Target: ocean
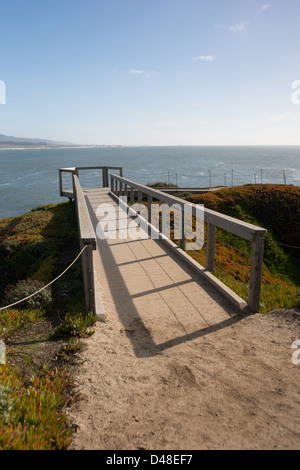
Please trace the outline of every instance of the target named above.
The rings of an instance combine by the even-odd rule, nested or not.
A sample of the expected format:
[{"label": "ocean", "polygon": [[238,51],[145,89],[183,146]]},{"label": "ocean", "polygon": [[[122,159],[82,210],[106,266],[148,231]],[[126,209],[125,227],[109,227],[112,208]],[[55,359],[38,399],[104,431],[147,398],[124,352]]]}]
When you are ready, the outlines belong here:
[{"label": "ocean", "polygon": [[[247,184],[271,183],[300,185],[300,146],[260,147],[211,147],[180,146],[176,147],[126,147],[35,149],[0,150],[0,218],[18,216],[40,205],[64,201],[59,194],[58,168],[78,166],[122,166],[124,177],[145,184],[161,181],[168,182],[182,188],[220,186],[231,186]],[[102,185],[101,173],[95,169],[79,173],[82,187],[96,187]],[[71,179],[64,175],[64,187],[71,188]]]}]

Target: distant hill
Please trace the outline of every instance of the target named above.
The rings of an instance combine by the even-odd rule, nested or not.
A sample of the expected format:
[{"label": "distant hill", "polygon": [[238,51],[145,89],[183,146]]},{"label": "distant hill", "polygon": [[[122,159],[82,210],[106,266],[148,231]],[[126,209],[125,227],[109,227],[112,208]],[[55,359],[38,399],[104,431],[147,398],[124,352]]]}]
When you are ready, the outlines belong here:
[{"label": "distant hill", "polygon": [[117,147],[121,147],[121,145],[80,145],[68,142],[47,140],[48,139],[27,138],[8,136],[0,134],[0,149],[13,148],[20,148],[18,149],[27,148],[60,148],[64,147],[77,148],[96,148]]},{"label": "distant hill", "polygon": [[30,138],[26,138],[10,136],[0,134],[0,148],[19,147],[49,147],[72,146],[76,145],[68,142],[61,142],[44,139]]}]

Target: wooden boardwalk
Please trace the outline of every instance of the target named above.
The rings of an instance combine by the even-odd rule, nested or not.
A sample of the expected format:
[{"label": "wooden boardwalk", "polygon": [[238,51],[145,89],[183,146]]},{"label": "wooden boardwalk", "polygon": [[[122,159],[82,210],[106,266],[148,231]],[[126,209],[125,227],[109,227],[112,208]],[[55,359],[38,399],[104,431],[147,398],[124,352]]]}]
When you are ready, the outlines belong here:
[{"label": "wooden boardwalk", "polygon": [[[126,332],[138,325],[144,337],[145,351],[136,351],[137,354],[156,354],[163,350],[194,338],[205,333],[207,329],[216,329],[221,328],[238,320],[241,316],[236,308],[206,281],[182,260],[176,256],[168,246],[160,240],[154,240],[150,238],[134,240],[127,238],[123,239],[122,226],[131,222],[131,218],[124,212],[121,227],[116,227],[116,239],[106,239],[102,240],[97,237],[97,250],[93,252],[93,259],[95,274],[97,278],[106,317],[108,319],[117,314]],[[95,232],[102,217],[97,215],[97,208],[103,204],[109,204],[113,210],[118,210],[118,205],[116,201],[110,194],[108,188],[83,190],[86,202]],[[155,327],[155,335],[151,334],[154,321],[163,324],[161,330]]]},{"label": "wooden boardwalk", "polygon": [[[266,230],[209,210],[205,210],[206,235],[206,268],[194,263],[185,250],[185,238],[178,247],[161,235],[160,239],[154,240],[147,235],[142,239],[133,239],[124,234],[124,228],[133,222],[126,209],[115,228],[112,224],[115,212],[119,210],[119,196],[125,196],[132,205],[136,195],[139,202],[157,200],[170,204],[184,204],[183,200],[159,192],[119,176],[111,175],[111,188],[106,187],[108,176],[106,166],[103,171],[103,189],[81,189],[78,176],[78,168],[62,170],[72,173],[73,189],[65,192],[60,184],[61,195],[75,199],[77,212],[87,310],[93,310],[103,322],[99,321],[80,356],[82,362],[76,377],[76,388],[82,399],[70,410],[69,418],[76,428],[71,448],[78,450],[143,450],[242,449],[294,449],[299,447],[300,433],[299,389],[294,365],[291,360],[291,345],[300,329],[298,320],[294,314],[258,315],[264,234]],[[216,236],[216,228],[221,228],[247,240],[252,244],[249,304],[231,292],[213,276]],[[114,237],[99,238],[99,224],[103,216],[98,211],[106,203],[109,215],[104,216]]]},{"label": "wooden boardwalk", "polygon": [[[115,239],[97,239],[96,249],[92,251],[94,273],[101,293],[106,322],[96,322],[94,334],[86,340],[86,346],[80,354],[81,366],[76,377],[76,389],[82,398],[69,411],[69,419],[76,427],[71,448],[77,450],[185,450],[187,454],[194,449],[299,449],[300,433],[299,389],[295,368],[290,359],[292,340],[300,329],[293,316],[245,315],[170,248],[165,242],[148,238],[139,240],[117,237],[123,234],[123,225],[132,221],[125,214]],[[97,216],[98,205],[109,204],[112,212],[118,208],[117,201],[108,188],[82,190],[95,233],[101,217]]]}]

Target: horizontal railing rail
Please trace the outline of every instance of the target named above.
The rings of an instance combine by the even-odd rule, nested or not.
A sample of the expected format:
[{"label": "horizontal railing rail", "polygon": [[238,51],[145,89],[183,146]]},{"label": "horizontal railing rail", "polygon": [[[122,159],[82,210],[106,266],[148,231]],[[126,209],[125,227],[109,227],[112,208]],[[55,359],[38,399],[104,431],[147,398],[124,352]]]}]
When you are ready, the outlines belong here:
[{"label": "horizontal railing rail", "polygon": [[[260,298],[265,235],[267,231],[266,229],[253,225],[209,209],[203,208],[204,221],[207,222],[207,240],[206,269],[201,273],[205,274],[207,279],[216,283],[216,279],[210,275],[206,276],[207,272],[211,273],[214,271],[215,259],[216,227],[220,228],[249,241],[252,243],[251,266],[250,282],[249,287],[248,306],[252,312],[259,312]],[[148,205],[151,205],[154,199],[170,205],[176,204],[183,208],[188,205],[194,217],[197,217],[197,205],[186,201],[175,196],[170,195],[153,188],[137,183],[115,174],[110,174],[111,182],[110,188],[112,193],[116,196],[124,196],[130,199],[130,204],[133,204],[136,191],[138,195],[138,202],[141,203],[144,195],[148,196]],[[182,237],[180,241],[179,249],[185,250],[185,241]],[[243,301],[238,304],[243,306]]]}]

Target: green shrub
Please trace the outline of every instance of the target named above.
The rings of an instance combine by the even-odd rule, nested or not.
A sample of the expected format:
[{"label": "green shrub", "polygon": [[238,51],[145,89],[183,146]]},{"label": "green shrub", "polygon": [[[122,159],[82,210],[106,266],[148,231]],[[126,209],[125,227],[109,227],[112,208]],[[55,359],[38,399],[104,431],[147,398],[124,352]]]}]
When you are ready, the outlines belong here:
[{"label": "green shrub", "polygon": [[71,442],[71,430],[67,427],[65,415],[60,412],[61,408],[67,404],[67,387],[73,386],[73,380],[69,373],[62,369],[56,369],[52,371],[45,367],[41,376],[32,376],[28,385],[23,384],[20,376],[8,365],[0,367],[0,450],[66,450]]},{"label": "green shrub", "polygon": [[83,314],[82,313],[78,314],[73,314],[67,313],[64,320],[56,329],[56,334],[59,336],[84,337],[90,334],[93,334],[93,331],[89,331],[89,326],[90,327],[97,321],[97,317],[91,312]]},{"label": "green shrub", "polygon": [[[44,284],[36,280],[29,279],[27,280],[22,280],[18,281],[15,285],[9,285],[6,289],[4,295],[4,303],[8,305],[12,304],[21,300],[36,292],[45,286]],[[37,309],[35,308],[46,309],[51,304],[52,300],[51,290],[47,288],[25,301],[19,304],[19,308],[28,308]]]},{"label": "green shrub", "polygon": [[1,243],[0,244],[0,253],[2,256],[6,256],[11,254],[20,246],[20,242],[18,240],[8,239],[9,240],[5,240]]}]

